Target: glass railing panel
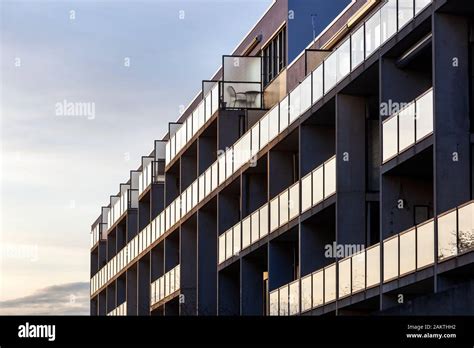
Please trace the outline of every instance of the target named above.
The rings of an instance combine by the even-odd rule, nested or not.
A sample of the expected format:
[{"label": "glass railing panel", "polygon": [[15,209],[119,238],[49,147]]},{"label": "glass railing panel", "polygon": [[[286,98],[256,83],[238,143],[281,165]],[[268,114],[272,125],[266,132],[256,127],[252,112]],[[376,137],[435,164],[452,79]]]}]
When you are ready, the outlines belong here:
[{"label": "glass railing panel", "polygon": [[213,191],[217,188],[218,184],[218,163],[217,161],[212,165],[211,170],[211,191]]},{"label": "glass railing panel", "polygon": [[180,289],[180,265],[177,265],[175,268],[175,286],[177,290]]},{"label": "glass railing panel", "polygon": [[336,192],[336,160],[337,159],[333,158],[332,159],[324,163],[324,198],[327,198]]},{"label": "glass railing panel", "polygon": [[175,288],[175,269],[171,269],[169,273],[169,284],[170,294],[174,293],[176,289]]},{"label": "glass railing panel", "polygon": [[381,41],[380,15],[380,11],[378,11],[369,19],[365,23],[365,57],[368,58],[372,54],[380,47]]},{"label": "glass railing panel", "polygon": [[286,223],[288,222],[289,216],[289,197],[288,190],[287,190],[280,194],[279,207],[280,207],[279,214],[279,225],[281,226]]},{"label": "glass railing panel", "polygon": [[288,100],[288,96],[286,96],[279,104],[279,131],[280,133],[289,126],[289,114],[288,112],[289,108]]},{"label": "glass railing panel", "polygon": [[399,30],[409,22],[414,16],[414,1],[412,0],[398,0],[398,28]]},{"label": "glass railing panel", "polygon": [[474,203],[469,203],[469,204],[459,208],[458,211],[458,247],[460,253],[470,250],[474,247]]},{"label": "glass railing panel", "polygon": [[290,186],[289,193],[289,220],[291,220],[298,216],[300,213],[300,195],[299,182],[298,182],[291,187]]},{"label": "glass railing panel", "polygon": [[335,300],[336,298],[336,265],[334,264],[330,266],[329,266],[324,269],[324,303],[326,304],[331,302]]},{"label": "glass railing panel", "polygon": [[312,307],[312,276],[311,274],[306,276],[301,279],[301,311],[304,312],[311,309]]},{"label": "glass railing panel", "polygon": [[[251,157],[251,132],[247,132],[241,139],[242,141],[242,145],[241,152],[237,154],[234,153],[234,157],[236,156],[236,154],[239,158],[239,163],[242,165],[238,166],[234,165],[234,166],[233,170],[236,171],[240,166],[245,164],[248,163]],[[235,157],[234,160],[235,163]]]},{"label": "glass railing panel", "polygon": [[365,251],[352,255],[352,293],[357,292],[365,289]]},{"label": "glass railing panel", "polygon": [[397,31],[397,0],[388,0],[386,4],[382,7],[380,11],[381,15],[381,28],[382,42],[384,42],[391,38]]},{"label": "glass railing panel", "polygon": [[260,230],[260,238],[262,238],[268,234],[268,204],[267,204],[261,208],[259,212],[260,218],[260,224],[259,228]]},{"label": "glass railing panel", "polygon": [[256,242],[260,239],[259,232],[259,212],[257,211],[251,215],[251,242],[252,244]]},{"label": "glass railing panel", "polygon": [[431,90],[416,100],[416,141],[419,141],[433,132],[433,91]]},{"label": "glass railing panel", "polygon": [[233,256],[233,233],[232,229],[226,232],[226,259],[227,259]]},{"label": "glass railing panel", "polygon": [[258,152],[260,149],[260,130],[259,123],[256,124],[256,125],[252,127],[251,132],[251,149],[250,157],[255,156]]},{"label": "glass railing panel", "polygon": [[300,115],[301,113],[301,85],[299,85],[290,93],[289,98],[289,124],[293,123]]},{"label": "glass railing panel", "polygon": [[198,185],[198,180],[195,180],[192,185],[192,204],[194,208],[198,203],[198,189],[199,183]]},{"label": "glass railing panel", "polygon": [[219,85],[217,82],[211,91],[212,105],[211,111],[213,115],[218,109],[219,105]]},{"label": "glass railing panel", "polygon": [[175,149],[173,153],[174,156],[172,157],[176,156],[177,152],[178,154],[181,148],[181,134],[180,129],[178,129],[174,136],[175,145]]},{"label": "glass railing panel", "polygon": [[394,237],[384,241],[383,246],[384,263],[383,267],[384,283],[398,277],[399,273],[399,246],[398,235]]},{"label": "glass railing panel", "polygon": [[219,176],[219,185],[223,183],[225,181],[226,177],[226,165],[225,160],[226,162],[225,154],[223,154],[218,158]]},{"label": "glass railing panel", "polygon": [[427,6],[431,3],[432,0],[415,0],[415,15],[416,15],[420,12]]},{"label": "glass railing panel", "polygon": [[351,286],[351,258],[346,258],[348,259],[341,260],[338,265],[339,267],[339,291],[338,295],[340,299],[351,294],[352,287]]},{"label": "glass railing panel", "polygon": [[219,263],[221,263],[225,261],[226,259],[226,248],[225,233],[219,236]]},{"label": "glass railing panel", "polygon": [[398,154],[398,129],[397,131],[398,125],[398,117],[394,116],[383,123],[383,161],[385,162],[392,158]]},{"label": "glass railing panel", "polygon": [[212,106],[211,95],[210,93],[206,96],[205,101],[205,122],[206,122],[211,118],[212,114]]},{"label": "glass railing panel", "polygon": [[269,138],[269,117],[268,112],[260,121],[259,123],[260,127],[260,149],[264,147],[268,144]]},{"label": "glass railing panel", "polygon": [[380,245],[375,246],[370,248],[366,250],[366,274],[367,272],[366,280],[366,284],[367,288],[380,284]]},{"label": "glass railing panel", "polygon": [[302,177],[301,184],[302,193],[301,204],[301,211],[304,212],[311,208],[312,206],[312,173],[310,173],[303,178]]},{"label": "glass railing panel", "polygon": [[313,308],[316,307],[320,306],[324,304],[324,273],[322,270],[317,272],[313,273],[312,278],[312,293],[313,305],[312,303]]},{"label": "glass railing panel", "polygon": [[171,159],[171,147],[170,142],[166,142],[165,147],[165,159],[166,163],[169,163]]},{"label": "glass railing panel", "polygon": [[270,201],[270,231],[272,232],[278,228],[279,226],[279,198],[278,196],[276,197]]},{"label": "glass railing panel", "polygon": [[400,275],[403,275],[412,272],[416,270],[416,238],[415,227],[407,232],[400,234],[399,238],[400,256]]},{"label": "glass railing panel", "polygon": [[166,295],[165,277],[163,276],[158,280],[159,282],[159,294],[160,292],[159,300],[163,299]]},{"label": "glass railing panel", "polygon": [[211,168],[210,168],[204,173],[205,183],[205,196],[208,196],[211,192]]},{"label": "glass railing panel", "polygon": [[233,173],[233,150],[232,148],[228,150],[227,150],[225,155],[226,157],[226,179],[230,177]]},{"label": "glass railing panel", "polygon": [[399,129],[399,152],[401,152],[415,143],[415,107],[414,103],[410,103],[407,107],[402,110],[398,115]]},{"label": "glass railing panel", "polygon": [[272,316],[278,316],[279,314],[279,292],[280,291],[276,290],[272,292],[270,292],[269,299],[269,315]]},{"label": "glass railing panel", "polygon": [[170,272],[166,272],[164,276],[164,296],[166,297],[170,295]]},{"label": "glass railing panel", "polygon": [[324,92],[323,75],[323,66],[322,64],[319,66],[313,71],[312,76],[312,90],[313,88],[312,95],[312,100],[313,104],[317,102],[318,100],[322,98]]},{"label": "glass railing panel", "polygon": [[326,94],[336,85],[337,79],[337,57],[335,53],[334,52],[329,56],[328,56],[324,62],[323,66],[324,68],[324,94]]},{"label": "glass railing panel", "polygon": [[302,82],[300,86],[300,114],[304,112],[311,107],[312,101],[311,89],[312,83],[312,74],[309,74]]},{"label": "glass railing panel", "polygon": [[351,67],[351,48],[350,39],[346,39],[336,50],[337,62],[337,69],[336,74],[337,82],[339,82],[343,79],[350,73]]},{"label": "glass railing panel", "polygon": [[195,109],[192,114],[192,123],[193,127],[192,128],[193,136],[197,133],[199,129],[198,114],[197,109]]},{"label": "glass railing panel", "polygon": [[242,221],[242,249],[244,249],[248,247],[251,243],[251,223],[250,216],[249,216]]},{"label": "glass railing panel", "polygon": [[434,224],[433,220],[428,222],[417,226],[417,268],[421,268],[430,265],[434,263],[434,253],[435,249],[434,244]]},{"label": "glass railing panel", "polygon": [[239,223],[233,227],[233,255],[238,255],[241,250],[241,238],[240,223]]},{"label": "glass railing panel", "polygon": [[205,114],[204,105],[204,101],[201,101],[197,108],[198,128],[200,130],[205,123]]},{"label": "glass railing panel", "polygon": [[351,60],[352,70],[359,66],[364,60],[365,56],[364,57],[365,52],[364,39],[364,25],[363,25],[351,35]]},{"label": "glass railing panel", "polygon": [[279,133],[279,106],[278,104],[269,112],[268,116],[269,128],[269,141],[273,140]]},{"label": "glass railing panel", "polygon": [[313,170],[312,177],[312,196],[313,206],[321,202],[324,198],[324,166],[322,165],[314,171]]},{"label": "glass railing panel", "polygon": [[457,217],[456,210],[453,211],[438,217],[438,259],[441,260],[448,258],[457,254],[457,223],[456,221]]},{"label": "glass railing panel", "polygon": [[290,286],[286,285],[279,289],[279,315],[282,316],[287,316],[289,313],[289,303],[288,299],[289,295],[289,287]]},{"label": "glass railing panel", "polygon": [[295,315],[300,313],[300,293],[299,280],[295,281],[289,285],[289,315]]},{"label": "glass railing panel", "polygon": [[191,139],[193,135],[192,122],[192,117],[188,117],[185,122],[186,128],[187,139],[189,140]]}]

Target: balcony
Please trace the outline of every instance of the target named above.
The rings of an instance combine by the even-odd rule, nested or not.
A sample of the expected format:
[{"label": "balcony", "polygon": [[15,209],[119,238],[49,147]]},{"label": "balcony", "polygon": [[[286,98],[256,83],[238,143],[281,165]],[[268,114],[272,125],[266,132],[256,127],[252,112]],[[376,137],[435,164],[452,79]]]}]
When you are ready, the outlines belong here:
[{"label": "balcony", "polygon": [[156,304],[179,291],[180,289],[180,265],[178,265],[165,274],[150,285],[150,307]]},{"label": "balcony", "polygon": [[[434,219],[425,222],[389,238],[366,249],[301,278],[272,291],[269,295],[270,302],[269,315],[296,315],[329,304],[337,299],[339,300],[379,285],[390,282],[433,265],[435,261],[435,230]],[[443,262],[463,253],[472,252],[474,247],[474,200],[438,216],[437,221],[438,248],[437,252],[438,262]],[[382,280],[381,275],[381,255],[383,256]],[[336,278],[336,266],[339,270]]]},{"label": "balcony", "polygon": [[431,89],[404,107],[401,111],[390,117],[383,122],[383,163],[387,162],[417,143],[418,143],[433,133],[433,90]]}]

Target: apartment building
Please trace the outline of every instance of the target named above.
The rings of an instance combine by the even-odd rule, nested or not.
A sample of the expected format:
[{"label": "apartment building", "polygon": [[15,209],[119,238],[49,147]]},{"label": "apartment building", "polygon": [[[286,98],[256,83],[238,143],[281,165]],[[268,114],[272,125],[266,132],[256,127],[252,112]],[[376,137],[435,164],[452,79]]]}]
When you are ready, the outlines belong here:
[{"label": "apartment building", "polygon": [[275,315],[474,314],[474,305],[469,299],[474,287],[474,216],[473,185],[474,159],[472,66],[474,4],[467,0],[364,0],[330,1],[276,0],[232,53],[222,57],[222,65],[214,77],[202,81],[202,90],[176,122],[170,122],[167,135],[155,141],[151,151],[102,210],[91,229],[91,315]]}]

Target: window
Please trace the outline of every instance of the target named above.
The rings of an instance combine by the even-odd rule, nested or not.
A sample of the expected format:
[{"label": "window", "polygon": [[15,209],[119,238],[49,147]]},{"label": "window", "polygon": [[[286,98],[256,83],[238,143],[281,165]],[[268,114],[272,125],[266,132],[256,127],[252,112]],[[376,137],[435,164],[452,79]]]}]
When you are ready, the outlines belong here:
[{"label": "window", "polygon": [[276,36],[262,49],[263,67],[263,71],[264,77],[263,81],[265,87],[267,85],[286,67],[286,28],[282,28]]}]

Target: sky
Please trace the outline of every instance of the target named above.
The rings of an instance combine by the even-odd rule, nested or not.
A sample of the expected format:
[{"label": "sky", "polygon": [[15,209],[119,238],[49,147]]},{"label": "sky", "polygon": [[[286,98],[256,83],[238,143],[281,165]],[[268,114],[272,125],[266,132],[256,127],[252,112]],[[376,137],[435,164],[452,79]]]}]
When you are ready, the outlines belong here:
[{"label": "sky", "polygon": [[[201,80],[210,78],[218,69],[223,54],[229,54],[270,5],[272,0],[120,0],[44,1],[0,0],[0,314],[89,314],[90,226],[100,213],[100,207],[108,204],[110,195],[118,193],[119,183],[128,181],[130,170],[139,168],[141,156],[151,153],[154,139],[161,139],[166,131],[168,122],[177,120],[181,108],[187,105],[200,90]],[[68,111],[63,108],[68,103],[83,103],[90,109]]]}]

